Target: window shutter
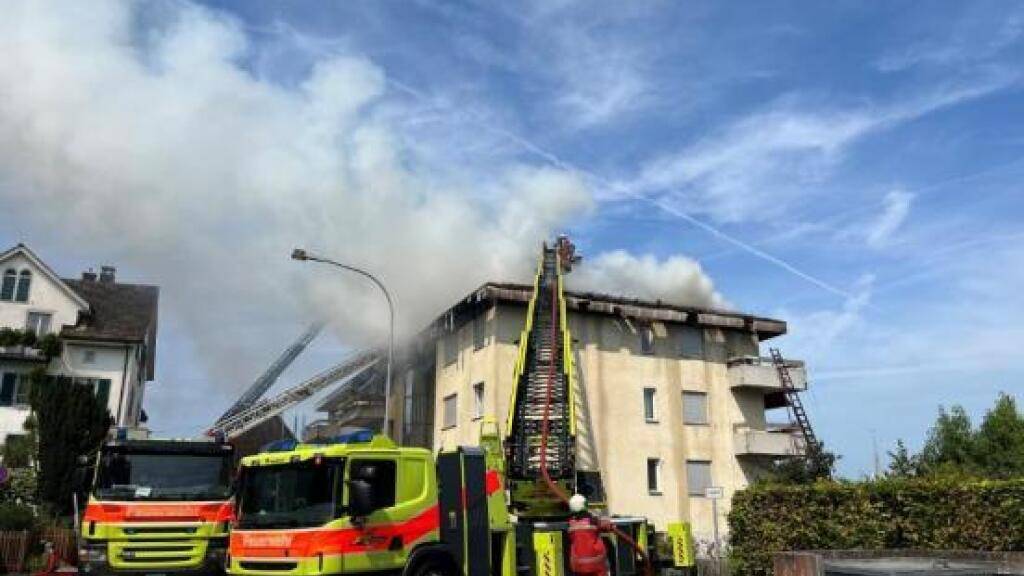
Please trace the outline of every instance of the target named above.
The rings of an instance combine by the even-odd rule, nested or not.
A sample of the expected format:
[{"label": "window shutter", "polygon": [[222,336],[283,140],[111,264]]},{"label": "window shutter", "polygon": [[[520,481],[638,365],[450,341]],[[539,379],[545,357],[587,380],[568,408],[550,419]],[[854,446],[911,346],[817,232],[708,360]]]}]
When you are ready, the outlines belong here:
[{"label": "window shutter", "polygon": [[4,373],[0,387],[0,406],[11,406],[13,402],[16,383],[17,378],[17,374],[13,373]]},{"label": "window shutter", "polygon": [[105,409],[108,405],[111,382],[110,379],[101,379],[97,381],[96,395],[97,399]]}]

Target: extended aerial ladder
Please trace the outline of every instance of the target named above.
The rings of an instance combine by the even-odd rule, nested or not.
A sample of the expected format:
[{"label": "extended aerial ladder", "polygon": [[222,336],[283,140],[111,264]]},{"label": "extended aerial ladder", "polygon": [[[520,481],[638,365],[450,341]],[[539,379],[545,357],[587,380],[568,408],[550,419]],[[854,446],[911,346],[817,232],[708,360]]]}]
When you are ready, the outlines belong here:
[{"label": "extended aerial ladder", "polygon": [[790,411],[800,431],[805,444],[805,454],[809,457],[820,451],[821,446],[816,437],[797,389],[793,383],[787,366],[778,348],[769,348],[773,364],[779,376],[783,391]]},{"label": "extended aerial ladder", "polygon": [[349,356],[346,360],[275,396],[258,402],[214,424],[206,433],[211,436],[222,435],[226,438],[233,438],[280,414],[289,408],[310,398],[334,383],[347,380],[369,369],[381,360],[382,354],[380,350],[374,348],[357,352]]},{"label": "extended aerial ladder", "polygon": [[322,330],[325,324],[321,320],[312,324],[301,334],[297,340],[284,350],[281,354],[250,386],[225,413],[220,416],[217,421],[218,424],[254,404],[270,389],[280,376],[308,346]]},{"label": "extended aerial ladder", "polygon": [[569,269],[574,258],[571,244],[563,236],[554,247],[543,246],[542,255],[535,278],[533,294],[528,306],[526,323],[521,335],[513,379],[514,385],[505,441],[507,475],[512,502],[521,507],[516,512],[527,517],[541,517],[565,515],[564,498],[574,492],[576,467],[575,462],[576,437],[573,395],[575,375],[571,350],[572,340],[566,321],[566,310],[562,284],[562,274]]}]

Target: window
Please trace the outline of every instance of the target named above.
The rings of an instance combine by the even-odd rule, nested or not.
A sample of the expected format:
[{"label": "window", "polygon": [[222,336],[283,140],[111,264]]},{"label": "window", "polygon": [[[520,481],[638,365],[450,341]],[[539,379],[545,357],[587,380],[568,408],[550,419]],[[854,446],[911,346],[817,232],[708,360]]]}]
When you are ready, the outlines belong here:
[{"label": "window", "polygon": [[701,328],[692,326],[682,326],[680,334],[680,355],[684,358],[703,358],[704,353],[703,348],[703,331]]},{"label": "window", "polygon": [[443,341],[444,365],[448,366],[452,364],[457,360],[458,352],[457,348],[458,340],[456,331],[448,334]]},{"label": "window", "polygon": [[16,373],[3,373],[2,378],[0,381],[0,406],[12,406],[14,399],[18,376]]},{"label": "window", "polygon": [[30,397],[32,385],[32,379],[30,374],[21,374],[18,378],[14,395],[13,406],[25,407],[30,404]]},{"label": "window", "polygon": [[479,314],[473,321],[473,334],[474,350],[478,350],[484,347],[486,343],[486,311]]},{"label": "window", "polygon": [[704,496],[706,488],[712,486],[711,469],[711,461],[688,460],[686,465],[688,492],[689,496]]},{"label": "window", "polygon": [[474,401],[474,418],[477,419],[482,418],[484,414],[484,382],[479,382],[473,385]]},{"label": "window", "polygon": [[684,424],[693,425],[705,425],[709,423],[708,417],[707,394],[702,392],[683,391],[683,418]]},{"label": "window", "polygon": [[654,388],[643,388],[644,415],[645,421],[650,422],[657,422],[657,417],[655,399],[656,389]]},{"label": "window", "polygon": [[109,395],[111,383],[111,379],[84,378],[80,377],[76,377],[72,379],[74,384],[86,386],[91,388],[102,406],[107,406],[109,399]]},{"label": "window", "polygon": [[31,279],[31,273],[27,270],[23,270],[19,276],[15,298],[15,301],[24,303],[29,301],[29,295]]},{"label": "window", "polygon": [[726,331],[726,340],[729,357],[758,356],[759,352],[757,343],[753,334],[746,332],[735,330]]},{"label": "window", "polygon": [[27,316],[26,330],[33,333],[38,337],[41,337],[49,333],[52,316],[53,314],[36,312],[29,312]]},{"label": "window", "polygon": [[452,394],[445,397],[443,401],[443,427],[444,429],[456,427],[457,422],[457,394]]},{"label": "window", "polygon": [[86,350],[83,354],[83,363],[88,364],[94,364],[96,359],[96,352],[93,350]]},{"label": "window", "polygon": [[654,355],[654,333],[653,328],[649,325],[639,327],[640,345],[640,350],[643,355]]},{"label": "window", "polygon": [[350,469],[350,480],[367,480],[373,485],[373,509],[378,510],[393,507],[396,502],[396,463],[392,460],[353,460]]},{"label": "window", "polygon": [[647,458],[647,481],[649,494],[660,494],[660,475],[661,461],[657,458]]},{"label": "window", "polygon": [[0,300],[5,301],[9,301],[13,300],[16,282],[16,271],[13,269],[7,269],[4,273],[2,282],[2,286],[0,286]]}]

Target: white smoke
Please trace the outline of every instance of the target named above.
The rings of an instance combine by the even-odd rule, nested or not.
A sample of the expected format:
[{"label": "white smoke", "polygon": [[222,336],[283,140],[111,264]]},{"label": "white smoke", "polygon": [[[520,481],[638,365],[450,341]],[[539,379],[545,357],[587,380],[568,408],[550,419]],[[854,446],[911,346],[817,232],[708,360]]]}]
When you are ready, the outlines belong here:
[{"label": "white smoke", "polygon": [[722,308],[728,306],[727,302],[714,288],[713,282],[704,272],[698,262],[684,256],[672,256],[660,261],[650,254],[638,257],[621,250],[603,253],[592,259],[585,259],[568,277],[567,286],[574,289],[635,297],[675,304],[709,308]]},{"label": "white smoke", "polygon": [[[480,163],[444,162],[450,141],[430,149],[406,139],[403,97],[388,92],[385,72],[358,53],[320,58],[299,85],[284,85],[251,72],[244,63],[259,56],[237,20],[185,2],[152,5],[108,0],[54,3],[31,1],[5,3],[0,35],[0,208],[29,231],[46,231],[47,241],[80,257],[112,259],[134,279],[162,286],[161,318],[172,318],[191,339],[206,375],[235,389],[269,360],[245,344],[267,337],[281,344],[293,335],[295,319],[329,315],[340,338],[354,345],[381,338],[385,331],[381,298],[361,279],[287,258],[296,245],[376,272],[395,293],[399,327],[408,334],[484,280],[527,280],[540,242],[575,218],[587,215],[594,202],[579,177],[567,171],[526,165],[511,158],[485,158]],[[693,262],[676,258],[661,264],[615,252],[586,265],[597,290],[712,304],[718,297]],[[268,334],[281,326],[292,326],[287,334]]]}]

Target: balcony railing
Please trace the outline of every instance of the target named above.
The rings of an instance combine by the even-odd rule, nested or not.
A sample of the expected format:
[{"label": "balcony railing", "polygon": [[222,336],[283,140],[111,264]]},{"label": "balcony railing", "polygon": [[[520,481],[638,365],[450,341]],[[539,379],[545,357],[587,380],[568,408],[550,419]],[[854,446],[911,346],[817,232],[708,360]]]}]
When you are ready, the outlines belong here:
[{"label": "balcony railing", "polygon": [[805,453],[804,441],[798,433],[782,430],[775,431],[767,430],[759,430],[747,428],[737,428],[734,432],[734,452],[737,457],[769,457],[778,458],[800,456]]},{"label": "balcony railing", "polygon": [[[758,388],[770,391],[781,391],[782,383],[777,370],[773,363],[771,358],[752,356],[731,357],[728,361],[728,374],[731,386],[735,388]],[[794,387],[799,391],[806,390],[807,384],[806,370],[803,361],[787,360],[785,363]]]},{"label": "balcony railing", "polygon": [[49,359],[42,349],[21,345],[12,345],[10,346],[0,346],[0,359],[17,360],[33,362],[47,362]]}]

